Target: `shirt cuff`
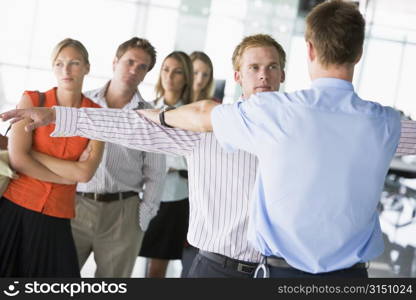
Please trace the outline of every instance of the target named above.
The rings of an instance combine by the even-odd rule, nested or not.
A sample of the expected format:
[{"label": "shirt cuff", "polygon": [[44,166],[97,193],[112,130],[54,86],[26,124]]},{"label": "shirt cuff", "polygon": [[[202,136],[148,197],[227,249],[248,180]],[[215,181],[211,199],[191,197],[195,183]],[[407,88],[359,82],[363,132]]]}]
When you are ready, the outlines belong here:
[{"label": "shirt cuff", "polygon": [[69,107],[53,106],[53,109],[55,109],[56,118],[55,125],[55,129],[50,136],[55,137],[76,136],[77,129],[78,115],[78,109]]}]

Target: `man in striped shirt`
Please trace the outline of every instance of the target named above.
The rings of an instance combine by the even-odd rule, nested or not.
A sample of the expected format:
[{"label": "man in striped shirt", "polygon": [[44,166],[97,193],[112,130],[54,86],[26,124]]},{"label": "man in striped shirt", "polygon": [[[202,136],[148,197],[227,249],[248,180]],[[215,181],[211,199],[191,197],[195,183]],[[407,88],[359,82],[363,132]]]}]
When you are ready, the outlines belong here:
[{"label": "man in striped shirt", "polygon": [[[257,161],[255,157],[243,151],[238,151],[231,154],[223,151],[212,133],[199,133],[163,127],[150,121],[134,112],[104,109],[96,110],[69,110],[61,107],[57,107],[55,136],[74,135],[87,136],[93,139],[108,141],[132,148],[168,154],[185,156],[188,164],[190,213],[188,240],[190,244],[200,249],[191,267],[188,277],[251,277],[261,256],[247,241],[247,228],[249,217],[250,200],[257,172]],[[259,91],[274,91],[279,89],[280,83],[284,81],[285,51],[271,36],[259,34],[247,37],[236,47],[233,56],[233,64],[236,80],[242,87],[242,100]]]},{"label": "man in striped shirt", "polygon": [[[89,255],[94,251],[94,257],[97,267],[94,277],[130,277],[139,251],[144,232],[149,224],[150,219],[154,217],[158,209],[165,175],[165,156],[131,149],[112,143],[106,143],[103,158],[93,178],[88,183],[79,183],[77,187],[76,210],[76,216],[71,223],[80,266],[81,269]],[[154,47],[145,39],[134,37],[121,44],[118,48],[113,63],[113,78],[101,88],[87,92],[84,94],[102,107],[132,110],[138,107],[152,107],[142,99],[137,87],[154,65],[156,60],[156,53]]]}]

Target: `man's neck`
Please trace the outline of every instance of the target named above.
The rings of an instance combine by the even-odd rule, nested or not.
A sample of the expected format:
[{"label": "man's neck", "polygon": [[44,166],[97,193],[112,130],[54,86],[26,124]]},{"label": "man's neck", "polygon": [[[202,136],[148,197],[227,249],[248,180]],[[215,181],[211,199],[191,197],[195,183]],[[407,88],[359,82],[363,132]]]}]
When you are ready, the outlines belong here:
[{"label": "man's neck", "polygon": [[114,81],[110,81],[105,96],[106,101],[109,108],[122,108],[131,101],[134,95],[137,90],[137,88],[133,87],[127,87],[124,85],[118,84]]},{"label": "man's neck", "polygon": [[345,80],[351,82],[352,82],[353,78],[354,70],[354,65],[336,65],[332,64],[325,67],[319,64],[315,64],[311,66],[310,75],[312,81],[319,78],[335,78]]}]

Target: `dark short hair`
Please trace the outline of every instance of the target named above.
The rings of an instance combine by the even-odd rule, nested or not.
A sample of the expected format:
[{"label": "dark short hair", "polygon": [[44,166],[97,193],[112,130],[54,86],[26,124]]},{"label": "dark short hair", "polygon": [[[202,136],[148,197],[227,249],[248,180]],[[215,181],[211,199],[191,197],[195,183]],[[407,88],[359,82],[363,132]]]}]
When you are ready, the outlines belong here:
[{"label": "dark short hair", "polygon": [[154,66],[156,62],[156,51],[152,44],[146,39],[135,37],[132,38],[120,44],[116,52],[116,56],[119,60],[129,49],[141,49],[147,53],[151,58],[151,62],[148,68],[149,72]]},{"label": "dark short hair", "polygon": [[337,0],[333,0],[316,6],[308,15],[306,19],[306,26],[305,37],[306,41],[311,41],[317,51],[318,58],[321,64],[325,66],[329,64],[335,64],[356,63],[361,56],[363,47],[365,31],[365,20],[354,3]]}]

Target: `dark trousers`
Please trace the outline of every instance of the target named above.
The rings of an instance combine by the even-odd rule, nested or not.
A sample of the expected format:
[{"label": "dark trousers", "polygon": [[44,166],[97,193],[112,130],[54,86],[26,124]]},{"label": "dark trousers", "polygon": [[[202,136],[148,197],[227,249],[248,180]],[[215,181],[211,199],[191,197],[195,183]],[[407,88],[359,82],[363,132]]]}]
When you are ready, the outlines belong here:
[{"label": "dark trousers", "polygon": [[184,247],[182,254],[182,258],[181,263],[182,261],[182,267],[181,278],[187,278],[191,267],[194,260],[198,253],[198,248],[196,248],[190,245],[186,246],[188,247]]},{"label": "dark trousers", "polygon": [[241,272],[234,268],[228,267],[216,262],[209,259],[199,253],[198,253],[195,258],[188,274],[188,278],[249,278],[253,277],[254,270],[250,273]]},{"label": "dark trousers", "polygon": [[58,218],[45,215],[22,207],[2,197],[0,203],[0,277],[80,277],[78,261],[69,219]]},{"label": "dark trousers", "polygon": [[[268,266],[269,274],[269,278],[368,278],[368,274],[367,269],[363,268],[349,268],[331,272],[315,274],[308,273],[294,268],[278,267],[274,267]],[[260,270],[255,278],[263,278],[264,274],[262,270]]]}]

